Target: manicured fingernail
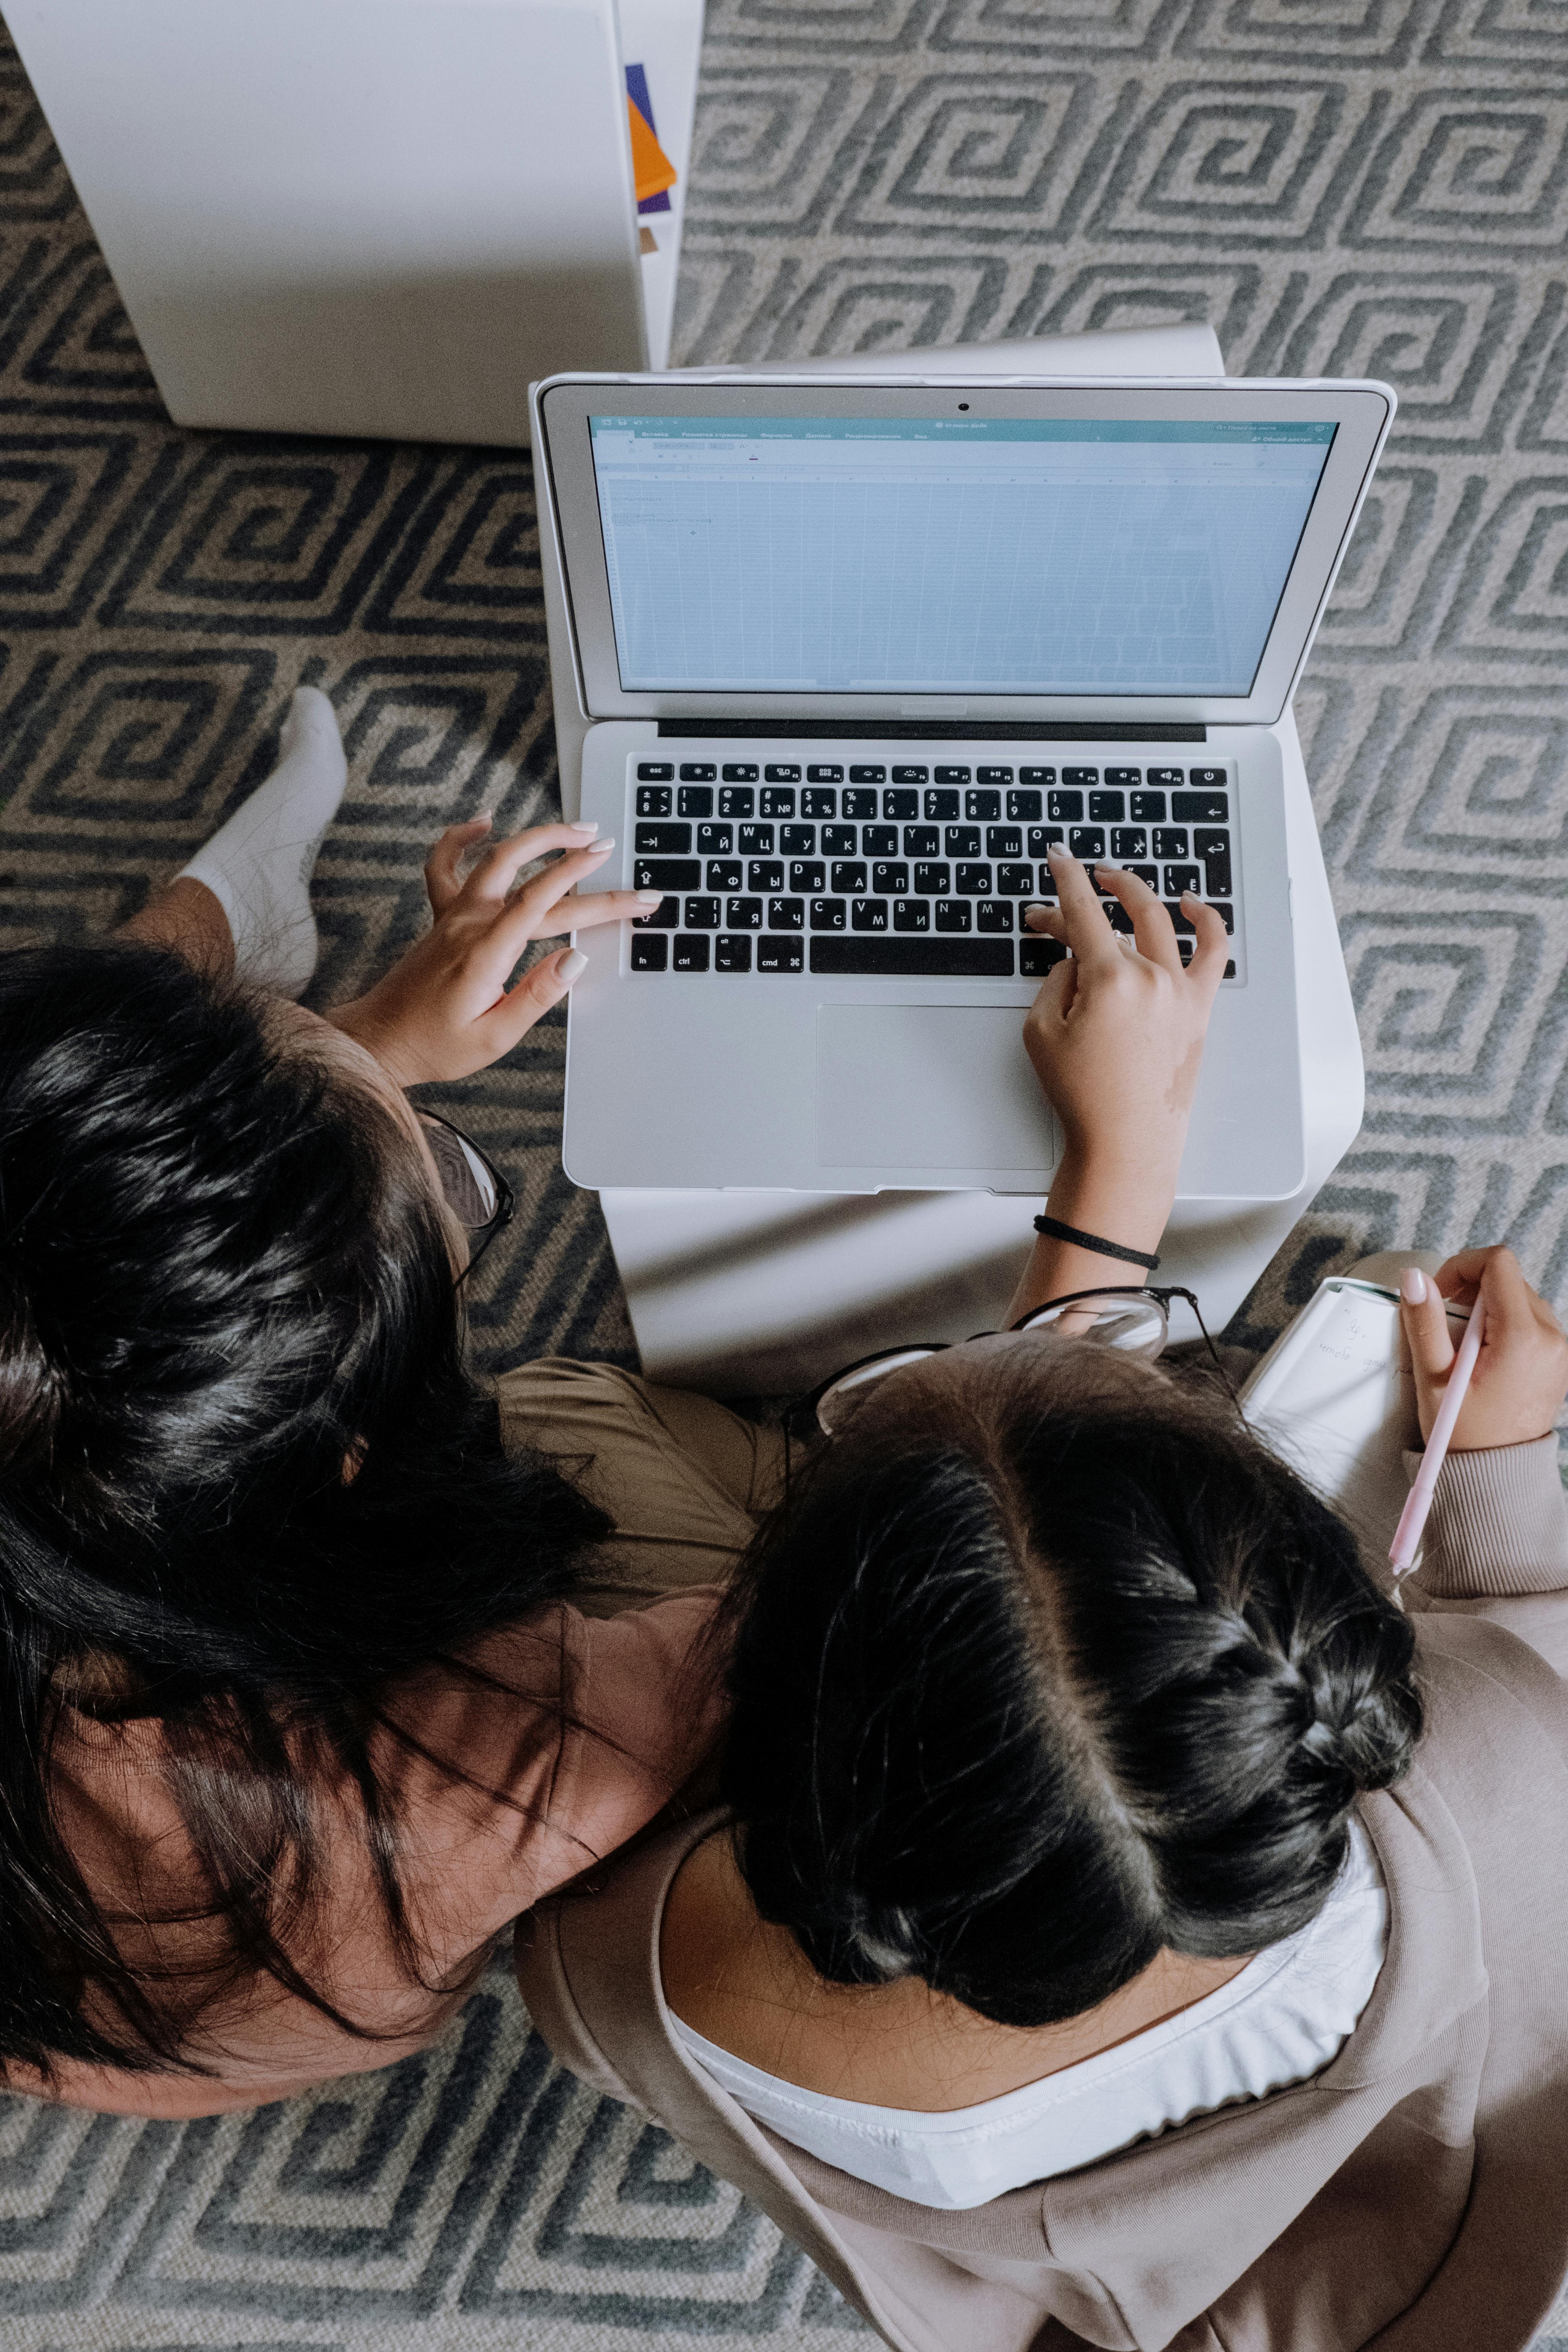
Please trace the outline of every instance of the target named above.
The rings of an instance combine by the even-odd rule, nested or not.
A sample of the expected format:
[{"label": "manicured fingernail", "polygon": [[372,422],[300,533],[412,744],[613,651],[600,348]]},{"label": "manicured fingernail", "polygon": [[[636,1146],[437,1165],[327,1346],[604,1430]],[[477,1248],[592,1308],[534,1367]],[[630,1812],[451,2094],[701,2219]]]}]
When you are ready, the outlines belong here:
[{"label": "manicured fingernail", "polygon": [[1070,860],[1070,854],[1063,844],[1052,844],[1047,845],[1047,856],[1049,862],[1057,859]]},{"label": "manicured fingernail", "polygon": [[1407,1304],[1417,1305],[1424,1303],[1427,1294],[1426,1277],[1420,1267],[1408,1266],[1402,1271],[1400,1281],[1401,1297]]},{"label": "manicured fingernail", "polygon": [[588,958],[580,950],[573,949],[563,958],[558,967],[558,977],[563,985],[569,986],[576,981],[588,967]]},{"label": "manicured fingernail", "polygon": [[599,829],[599,821],[571,821],[568,827],[571,831],[590,835],[597,833]]},{"label": "manicured fingernail", "polygon": [[1197,893],[1190,889],[1184,889],[1181,895],[1181,899],[1184,904],[1190,900],[1194,904],[1202,904]]},{"label": "manicured fingernail", "polygon": [[664,894],[657,889],[641,889],[635,894],[639,903],[656,906],[661,903]]},{"label": "manicured fingernail", "polygon": [[606,853],[616,845],[616,837],[612,836],[606,839],[593,842],[588,847],[588,855],[602,855]]}]

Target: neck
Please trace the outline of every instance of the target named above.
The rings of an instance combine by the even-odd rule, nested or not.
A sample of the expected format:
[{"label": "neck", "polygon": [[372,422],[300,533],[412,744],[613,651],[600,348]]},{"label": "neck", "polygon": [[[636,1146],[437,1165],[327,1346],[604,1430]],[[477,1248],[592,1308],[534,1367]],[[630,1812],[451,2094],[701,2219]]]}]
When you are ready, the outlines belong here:
[{"label": "neck", "polygon": [[807,2090],[872,2105],[935,2113],[981,2104],[1113,2047],[1190,2007],[1237,1976],[1252,1956],[1200,1960],[1163,1949],[1141,1974],[1097,2006],[1070,2019],[1031,2029],[1000,2026],[914,1977],[865,1988],[837,1985],[818,1977],[787,1929],[760,1920],[737,1864],[730,1833],[723,1830],[692,1851],[671,1886],[661,1927],[660,1955],[666,2000],[678,2016],[708,2040],[771,2074]]}]

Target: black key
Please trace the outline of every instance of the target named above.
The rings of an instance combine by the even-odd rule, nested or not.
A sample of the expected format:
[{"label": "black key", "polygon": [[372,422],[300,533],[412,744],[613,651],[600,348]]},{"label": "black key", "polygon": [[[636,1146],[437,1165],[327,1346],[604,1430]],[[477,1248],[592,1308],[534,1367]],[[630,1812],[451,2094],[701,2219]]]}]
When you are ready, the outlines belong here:
[{"label": "black key", "polygon": [[757,942],[756,967],[759,972],[779,972],[800,973],[804,969],[804,942],[792,939],[763,938]]},{"label": "black key", "polygon": [[1138,786],[1142,781],[1142,771],[1136,768],[1108,767],[1104,771],[1104,782],[1107,786],[1123,788]]},{"label": "black key", "polygon": [[1185,858],[1189,856],[1187,833],[1183,828],[1156,828],[1152,836],[1152,853],[1158,858]]},{"label": "black key", "polygon": [[779,847],[787,855],[809,856],[815,853],[816,846],[816,829],[814,825],[795,824],[781,826],[779,836]]},{"label": "black key", "polygon": [[675,896],[666,898],[646,916],[633,919],[635,929],[667,930],[679,928],[679,901]]},{"label": "black key", "polygon": [[934,905],[935,929],[939,932],[954,933],[969,932],[972,925],[972,914],[967,901],[938,898]]},{"label": "black key", "polygon": [[1111,855],[1120,861],[1146,856],[1148,853],[1147,833],[1142,828],[1121,826],[1113,829],[1110,837]]},{"label": "black key", "polygon": [[763,922],[763,902],[760,897],[730,897],[726,901],[725,920],[728,929],[737,932],[760,929]]},{"label": "black key", "polygon": [[[924,814],[927,819],[940,821],[958,818],[960,812],[960,794],[956,790],[931,789],[924,793]],[[967,776],[967,771],[960,772]]]},{"label": "black key", "polygon": [[711,815],[714,796],[710,787],[683,787],[677,795],[678,814],[683,817],[702,818]]},{"label": "black key", "polygon": [[672,793],[668,787],[640,787],[636,795],[636,814],[640,818],[660,818],[669,816],[672,802]]},{"label": "black key", "polygon": [[1128,866],[1127,870],[1134,874],[1146,884],[1149,888],[1157,894],[1159,887],[1159,875],[1157,866],[1150,865],[1132,865]]},{"label": "black key", "polygon": [[752,968],[752,947],[750,938],[721,936],[716,943],[714,969],[721,972],[749,972]]},{"label": "black key", "polygon": [[823,891],[826,887],[826,866],[822,862],[795,860],[791,863],[789,874],[789,887],[792,892],[808,894]]},{"label": "black key", "polygon": [[976,780],[978,783],[989,785],[1009,785],[1014,779],[1011,766],[987,765],[976,768]]},{"label": "black key", "polygon": [[754,814],[755,793],[752,788],[744,786],[721,786],[719,794],[719,813],[721,816],[738,817],[750,817]]},{"label": "black key", "polygon": [[903,835],[903,850],[906,856],[933,856],[940,854],[941,845],[940,828],[933,826],[905,825]]},{"label": "black key", "polygon": [[700,887],[701,875],[699,860],[689,859],[639,862],[634,865],[633,884],[634,888],[654,888],[680,891]]},{"label": "black key", "polygon": [[721,772],[722,780],[727,782],[739,783],[755,782],[758,779],[759,771],[756,764],[728,762],[723,765]]},{"label": "black key", "polygon": [[805,901],[802,898],[777,897],[769,898],[767,915],[768,929],[774,931],[798,931],[804,928]]},{"label": "black key", "polygon": [[942,765],[935,767],[934,775],[935,782],[940,784],[967,784],[971,779],[971,769],[967,766]]},{"label": "black key", "polygon": [[854,764],[849,768],[849,779],[852,783],[862,784],[881,784],[887,781],[887,771],[885,766],[873,764]]},{"label": "black key", "polygon": [[894,765],[891,771],[892,781],[896,784],[923,784],[928,779],[929,771],[924,765]]},{"label": "black key", "polygon": [[1010,901],[1003,899],[981,899],[976,903],[975,915],[977,929],[983,933],[1012,932],[1014,921],[1013,907]]},{"label": "black key", "polygon": [[914,886],[917,892],[923,896],[935,897],[945,895],[951,887],[951,870],[947,863],[917,863],[914,871]]},{"label": "black key", "polygon": [[862,855],[877,857],[896,856],[899,849],[899,837],[897,825],[868,825],[863,828],[859,845]]},{"label": "black key", "polygon": [[1038,790],[1014,790],[1006,794],[1006,812],[1009,818],[1021,822],[1037,821],[1043,814],[1043,797]]},{"label": "black key", "polygon": [[717,898],[704,897],[690,897],[685,900],[685,921],[688,929],[694,930],[717,930],[720,920],[720,901]]},{"label": "black key", "polygon": [[800,765],[793,763],[770,763],[765,766],[763,772],[765,781],[770,783],[789,784],[799,783],[801,773]]},{"label": "black key", "polygon": [[696,845],[699,853],[704,855],[728,855],[733,848],[733,827],[728,824],[710,823],[698,826]]},{"label": "black key", "polygon": [[1044,977],[1058,963],[1066,959],[1068,951],[1064,944],[1054,940],[1041,937],[1026,937],[1019,942],[1019,971],[1021,976]]},{"label": "black key", "polygon": [[711,783],[717,780],[717,768],[715,764],[704,762],[683,762],[679,770],[680,780],[685,782],[702,783]]},{"label": "black key", "polygon": [[978,827],[950,825],[945,829],[944,854],[949,857],[973,857],[979,856],[981,848],[981,834]]},{"label": "black key", "polygon": [[1105,823],[1121,820],[1125,814],[1125,796],[1121,791],[1099,790],[1089,795],[1089,815],[1093,820]]},{"label": "black key", "polygon": [[651,936],[632,938],[630,945],[630,969],[634,971],[664,971],[668,967],[669,940],[660,933]]},{"label": "black key", "polygon": [[1227,933],[1235,934],[1234,908],[1230,903],[1210,900],[1210,904],[1224,921]]},{"label": "black key", "polygon": [[674,779],[674,768],[672,763],[658,761],[642,761],[637,764],[637,774],[639,781],[649,782],[668,782]]},{"label": "black key", "polygon": [[804,817],[814,819],[832,819],[837,815],[837,793],[832,790],[808,788],[801,793],[801,811]]},{"label": "black key", "polygon": [[893,907],[893,929],[897,931],[910,933],[927,933],[931,928],[931,915],[930,903],[922,899],[899,899]]},{"label": "black key", "polygon": [[1195,951],[1195,942],[1194,939],[1186,938],[1180,938],[1177,942],[1179,953],[1184,966],[1191,965]]},{"label": "black key", "polygon": [[1067,823],[1081,821],[1084,812],[1084,799],[1081,792],[1074,790],[1057,790],[1049,793],[1047,798],[1047,814],[1053,821]]},{"label": "black key", "polygon": [[1006,898],[1033,897],[1035,893],[1034,866],[1026,863],[1006,863],[997,866],[995,872],[996,892]]},{"label": "black key", "polygon": [[857,932],[886,932],[889,928],[889,901],[880,898],[856,898],[851,904],[851,929]]},{"label": "black key", "polygon": [[1166,814],[1166,796],[1163,791],[1152,791],[1133,792],[1131,797],[1131,814],[1134,819],[1147,824],[1164,821]]},{"label": "black key", "polygon": [[957,893],[965,897],[989,896],[992,892],[993,877],[989,864],[960,863],[956,869],[955,882]]},{"label": "black key", "polygon": [[634,848],[638,855],[688,855],[691,848],[691,828],[689,824],[676,823],[641,823],[635,827]]},{"label": "black key", "polygon": [[794,789],[764,788],[759,797],[760,814],[765,818],[793,818],[795,813],[796,796]]},{"label": "black key", "polygon": [[1227,897],[1233,888],[1229,837],[1226,833],[1211,833],[1199,830],[1193,836],[1193,853],[1203,861],[1205,868],[1205,889],[1211,898]]},{"label": "black key", "polygon": [[1035,786],[1053,786],[1057,781],[1056,770],[1052,767],[1023,766],[1018,772],[1020,784]]},{"label": "black key", "polygon": [[682,934],[674,940],[673,969],[679,971],[707,971],[710,967],[710,942],[707,938]]},{"label": "black key", "polygon": [[1134,929],[1132,919],[1124,907],[1113,898],[1107,898],[1104,902],[1106,913],[1113,930],[1126,936],[1132,936]]},{"label": "black key", "polygon": [[1061,772],[1062,782],[1065,786],[1081,789],[1099,784],[1100,773],[1098,767],[1063,766]]},{"label": "black key", "polygon": [[872,889],[889,896],[906,896],[910,887],[908,865],[902,862],[878,862],[871,866]]},{"label": "black key", "polygon": [[829,764],[808,765],[806,772],[807,782],[815,784],[836,784],[842,782],[844,772],[842,765]]},{"label": "black key", "polygon": [[985,842],[985,853],[988,857],[1017,857],[1022,855],[1023,840],[1021,828],[994,825],[987,829]]},{"label": "black key", "polygon": [[858,840],[856,827],[846,824],[823,825],[820,837],[820,848],[824,856],[853,856],[858,848]]},{"label": "black key", "polygon": [[738,830],[737,846],[742,855],[771,855],[774,847],[774,828],[770,824],[741,824]]},{"label": "black key", "polygon": [[867,867],[861,861],[837,861],[831,866],[830,887],[835,893],[850,894],[864,893],[867,887]]},{"label": "black key", "polygon": [[742,870],[741,863],[735,860],[710,860],[707,865],[704,886],[709,893],[738,891],[742,886]]},{"label": "black key", "polygon": [[956,977],[994,978],[1013,976],[1015,952],[1010,940],[976,940],[966,941],[889,937],[813,941],[810,969],[824,976]]},{"label": "black key", "polygon": [[1065,835],[1062,828],[1055,826],[1031,826],[1028,831],[1026,847],[1030,856],[1044,860],[1049,846],[1064,845]]},{"label": "black key", "polygon": [[1146,772],[1145,781],[1148,784],[1166,788],[1181,786],[1184,781],[1184,772],[1180,768],[1165,767],[1149,767]]},{"label": "black key", "polygon": [[1226,788],[1228,782],[1227,772],[1224,767],[1192,767],[1188,772],[1189,782],[1195,787],[1206,787]]},{"label": "black key", "polygon": [[964,798],[964,814],[967,819],[983,823],[998,819],[1001,814],[1001,793],[993,789],[974,789],[966,793]]},{"label": "black key", "polygon": [[846,902],[841,898],[819,898],[812,899],[810,907],[810,926],[813,931],[843,931],[847,923]]},{"label": "black key", "polygon": [[[885,818],[900,821],[917,817],[919,814],[919,793],[911,789],[889,789],[882,793],[882,813]],[[922,777],[925,771],[919,771]]]},{"label": "black key", "polygon": [[1079,825],[1070,828],[1068,845],[1072,856],[1082,860],[1100,859],[1105,854],[1105,838],[1103,831],[1096,827]]},{"label": "black key", "polygon": [[1100,877],[1100,868],[1091,863],[1086,869],[1089,880],[1097,896],[1102,899],[1110,895]]},{"label": "black key", "polygon": [[1228,797],[1225,791],[1173,793],[1171,806],[1173,818],[1180,822],[1215,824],[1223,824],[1228,821]]},{"label": "black key", "polygon": [[1234,961],[1227,961],[1223,977],[1226,980],[1234,980],[1237,975],[1237,967]]},{"label": "black key", "polygon": [[858,788],[846,789],[841,797],[841,808],[844,817],[858,821],[875,818],[878,814],[879,795],[874,790]]},{"label": "black key", "polygon": [[749,891],[761,893],[782,892],[784,887],[784,867],[782,860],[753,859],[747,864],[746,887]]}]

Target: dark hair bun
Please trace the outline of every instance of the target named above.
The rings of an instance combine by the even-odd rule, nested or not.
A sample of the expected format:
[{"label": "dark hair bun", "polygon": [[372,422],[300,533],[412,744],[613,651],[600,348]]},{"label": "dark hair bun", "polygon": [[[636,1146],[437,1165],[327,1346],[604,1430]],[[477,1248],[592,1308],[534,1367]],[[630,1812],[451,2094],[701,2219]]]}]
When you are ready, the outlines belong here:
[{"label": "dark hair bun", "polygon": [[1148,1371],[1067,1344],[973,1359],[963,1387],[910,1382],[903,1416],[888,1402],[825,1449],[747,1562],[731,1670],[734,1706],[724,1786],[740,1819],[742,1866],[762,1915],[790,1928],[820,1974],[850,1984],[914,1974],[1005,2025],[1032,2025],[1081,2013],[1138,1973],[1163,1947],[1205,1957],[1246,1954],[1299,1929],[1320,1909],[1344,1859],[1348,1812],[1361,1791],[1390,1785],[1407,1767],[1421,1724],[1408,1621],[1366,1578],[1349,1530],[1227,1413]]}]

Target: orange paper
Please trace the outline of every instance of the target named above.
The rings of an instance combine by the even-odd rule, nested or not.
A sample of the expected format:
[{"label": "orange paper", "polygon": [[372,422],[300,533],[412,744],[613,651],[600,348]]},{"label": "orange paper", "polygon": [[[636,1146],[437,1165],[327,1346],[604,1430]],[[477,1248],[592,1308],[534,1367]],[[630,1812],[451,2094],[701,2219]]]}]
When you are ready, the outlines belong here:
[{"label": "orange paper", "polygon": [[627,102],[636,194],[638,204],[652,196],[668,192],[677,182],[678,173],[664,152],[645,119],[628,96]]}]

